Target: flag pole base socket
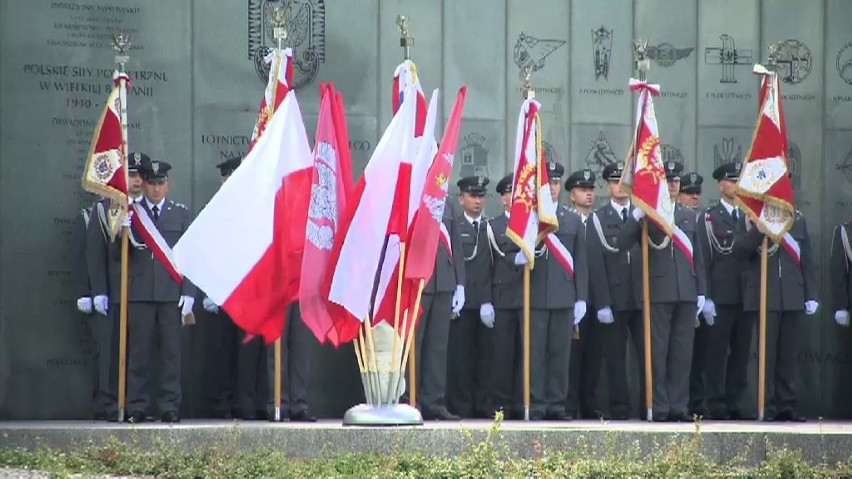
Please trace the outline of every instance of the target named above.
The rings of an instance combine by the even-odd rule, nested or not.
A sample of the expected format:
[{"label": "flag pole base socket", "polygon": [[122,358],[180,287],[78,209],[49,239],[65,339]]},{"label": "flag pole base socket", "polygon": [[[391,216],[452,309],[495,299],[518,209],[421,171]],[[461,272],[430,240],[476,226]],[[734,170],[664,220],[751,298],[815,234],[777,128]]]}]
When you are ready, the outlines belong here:
[{"label": "flag pole base socket", "polygon": [[366,404],[361,404],[352,407],[345,414],[343,420],[343,426],[414,426],[423,425],[423,419],[419,410],[407,404],[395,404],[389,405],[373,406]]}]

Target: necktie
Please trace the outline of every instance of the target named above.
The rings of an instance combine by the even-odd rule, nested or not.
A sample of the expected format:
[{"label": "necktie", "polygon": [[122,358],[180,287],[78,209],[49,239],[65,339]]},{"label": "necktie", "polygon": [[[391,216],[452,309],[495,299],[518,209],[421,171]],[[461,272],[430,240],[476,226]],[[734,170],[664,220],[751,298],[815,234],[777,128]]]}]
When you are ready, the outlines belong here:
[{"label": "necktie", "polygon": [[478,220],[474,220],[472,223],[474,229],[478,231],[479,227],[479,222]]},{"label": "necktie", "polygon": [[155,221],[157,221],[159,217],[159,207],[155,205],[152,208],[153,217]]},{"label": "necktie", "polygon": [[738,208],[733,208],[732,211],[732,215],[735,222],[739,220]]},{"label": "necktie", "polygon": [[621,211],[621,216],[623,224],[624,223],[626,223],[627,219],[627,208],[623,208]]}]

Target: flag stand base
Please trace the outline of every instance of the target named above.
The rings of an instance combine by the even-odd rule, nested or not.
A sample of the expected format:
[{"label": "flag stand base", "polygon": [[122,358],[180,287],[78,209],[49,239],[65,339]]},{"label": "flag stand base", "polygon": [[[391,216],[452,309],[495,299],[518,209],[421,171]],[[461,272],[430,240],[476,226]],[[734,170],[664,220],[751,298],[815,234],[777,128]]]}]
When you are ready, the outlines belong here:
[{"label": "flag stand base", "polygon": [[359,404],[349,409],[345,414],[343,420],[343,426],[400,426],[423,425],[423,419],[419,410],[407,404],[399,404],[373,406],[366,404]]}]

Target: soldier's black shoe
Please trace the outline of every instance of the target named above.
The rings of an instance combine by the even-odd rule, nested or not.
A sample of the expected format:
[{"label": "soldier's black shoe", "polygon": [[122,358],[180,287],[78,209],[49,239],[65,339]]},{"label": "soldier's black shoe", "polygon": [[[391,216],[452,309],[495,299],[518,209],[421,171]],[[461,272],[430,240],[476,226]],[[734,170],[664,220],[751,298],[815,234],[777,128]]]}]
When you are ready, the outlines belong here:
[{"label": "soldier's black shoe", "polygon": [[669,421],[669,417],[670,417],[668,413],[659,413],[656,412],[652,413],[652,421],[655,422],[665,422]]},{"label": "soldier's black shoe", "polygon": [[245,412],[241,412],[237,414],[237,418],[239,419],[246,420],[256,420],[257,416],[255,412],[253,411],[249,411]]},{"label": "soldier's black shoe", "polygon": [[180,419],[178,413],[174,411],[165,411],[161,416],[161,421],[164,423],[176,423],[180,422]]},{"label": "soldier's black shoe", "polygon": [[730,420],[754,420],[757,418],[756,415],[748,414],[738,410],[731,410],[728,416]]},{"label": "soldier's black shoe", "polygon": [[108,422],[122,422],[126,421],[126,412],[120,420],[119,421],[118,415],[118,411],[109,411],[105,413],[104,420]]},{"label": "soldier's black shoe", "polygon": [[628,420],[629,418],[629,414],[625,412],[615,412],[611,414],[611,420],[621,421]]},{"label": "soldier's black shoe", "polygon": [[668,417],[668,422],[694,422],[694,417],[686,413],[670,413]]},{"label": "soldier's black shoe", "polygon": [[147,418],[144,413],[138,412],[132,412],[125,417],[125,421],[133,424],[137,424],[146,422]]},{"label": "soldier's black shoe", "polygon": [[563,410],[558,410],[556,411],[552,411],[547,413],[546,418],[547,420],[570,421],[574,418]]},{"label": "soldier's black shoe", "polygon": [[308,410],[304,410],[294,413],[290,413],[290,422],[316,422],[318,418],[310,414]]},{"label": "soldier's black shoe", "polygon": [[770,411],[766,411],[764,414],[763,421],[766,422],[773,422],[780,421],[783,419],[779,419],[777,414],[774,412]]},{"label": "soldier's black shoe", "polygon": [[424,412],[422,415],[424,420],[451,421],[457,421],[461,420],[461,417],[450,412],[445,408],[432,412]]},{"label": "soldier's black shoe", "polygon": [[215,410],[211,415],[212,418],[217,419],[233,419],[233,416],[230,410]]},{"label": "soldier's black shoe", "polygon": [[794,422],[806,422],[807,420],[805,417],[800,415],[793,411],[787,410],[789,411],[782,411],[777,414],[775,420],[779,422],[783,421]]},{"label": "soldier's black shoe", "polygon": [[540,411],[530,411],[529,414],[529,419],[532,420],[536,421],[545,419],[545,415],[544,412]]}]

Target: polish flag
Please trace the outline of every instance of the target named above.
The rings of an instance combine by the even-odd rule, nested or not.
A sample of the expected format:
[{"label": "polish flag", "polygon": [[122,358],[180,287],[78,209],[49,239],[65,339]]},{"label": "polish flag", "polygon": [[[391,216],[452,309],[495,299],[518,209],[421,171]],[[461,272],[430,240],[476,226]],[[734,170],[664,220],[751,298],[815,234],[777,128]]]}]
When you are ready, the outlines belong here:
[{"label": "polish flag", "polygon": [[287,95],[268,123],[265,134],[261,135],[241,166],[219,190],[174,247],[174,259],[180,271],[226,311],[237,325],[250,334],[263,336],[268,343],[281,336],[287,305],[298,296],[298,279],[301,269],[313,167],[313,158],[295,92]]},{"label": "polish flag", "polygon": [[288,93],[292,84],[293,68],[292,49],[288,48],[281,50],[273,48],[265,58],[265,62],[270,65],[269,78],[259,110],[258,118],[252,134],[249,150],[253,149],[260,135],[264,132],[269,121]]},{"label": "polish flag", "polygon": [[355,190],[352,201],[348,208],[336,239],[329,268],[328,293],[337,332],[337,344],[350,341],[357,336],[359,327],[369,314],[374,280],[379,267],[391,217],[401,163],[410,153],[414,139],[416,104],[416,95],[413,88],[408,88],[401,105],[376,147]]},{"label": "polish flag", "polygon": [[415,131],[415,136],[418,137],[422,135],[424,130],[427,113],[427,103],[417,72],[417,68],[412,60],[406,60],[396,68],[394,75],[392,96],[392,111],[395,115],[403,100],[405,90],[412,85],[416,88],[417,100],[417,107]]},{"label": "polish flag", "polygon": [[352,168],[342,96],[331,84],[321,86],[322,92],[314,152],[314,166],[309,210],[300,280],[299,299],[302,320],[322,344],[328,338],[333,344],[338,343],[332,319],[327,307],[327,300],[321,293],[336,236],[339,230],[341,217],[352,189]]}]

